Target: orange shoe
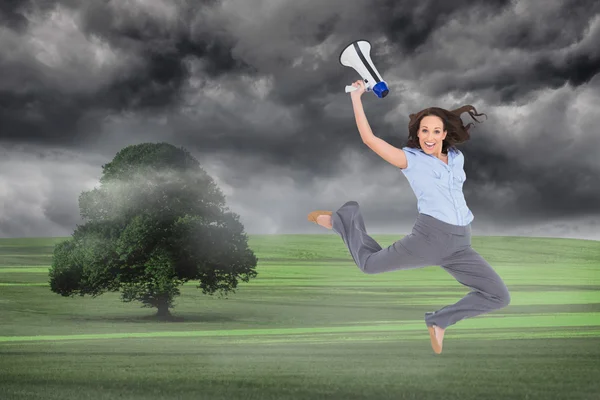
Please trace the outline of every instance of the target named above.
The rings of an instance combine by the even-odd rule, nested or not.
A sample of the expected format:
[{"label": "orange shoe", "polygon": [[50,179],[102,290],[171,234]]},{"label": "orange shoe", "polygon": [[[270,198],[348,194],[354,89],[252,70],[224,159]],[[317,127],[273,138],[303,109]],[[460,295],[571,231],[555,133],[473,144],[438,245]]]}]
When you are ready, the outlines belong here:
[{"label": "orange shoe", "polygon": [[316,210],[318,211],[312,211],[312,212],[308,214],[308,221],[315,222],[313,223],[318,224],[317,221],[317,217],[320,215],[332,215],[332,212],[330,211]]}]

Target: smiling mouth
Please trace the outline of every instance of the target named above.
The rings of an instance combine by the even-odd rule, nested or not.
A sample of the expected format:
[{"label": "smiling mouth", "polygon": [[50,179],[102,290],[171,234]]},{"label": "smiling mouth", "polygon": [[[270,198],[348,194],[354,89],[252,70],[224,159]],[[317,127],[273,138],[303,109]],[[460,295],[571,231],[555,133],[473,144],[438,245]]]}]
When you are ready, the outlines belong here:
[{"label": "smiling mouth", "polygon": [[429,142],[424,142],[427,148],[429,149],[433,149],[435,145],[435,143]]}]

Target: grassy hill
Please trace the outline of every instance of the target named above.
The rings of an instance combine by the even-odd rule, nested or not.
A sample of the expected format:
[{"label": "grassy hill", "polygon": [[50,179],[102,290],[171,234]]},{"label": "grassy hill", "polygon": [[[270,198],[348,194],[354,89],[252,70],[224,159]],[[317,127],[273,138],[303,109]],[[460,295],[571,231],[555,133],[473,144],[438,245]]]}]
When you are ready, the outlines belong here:
[{"label": "grassy hill", "polygon": [[[163,323],[150,318],[155,312],[133,303],[121,303],[116,292],[96,298],[64,298],[49,291],[47,280],[53,245],[63,238],[0,239],[0,398],[5,399],[203,399],[366,399],[538,399],[596,399],[600,387],[600,241],[511,237],[473,237],[473,247],[490,262],[509,286],[513,303],[501,311],[460,322],[447,330],[442,355],[432,354],[422,314],[455,302],[469,291],[438,266],[366,276],[359,271],[338,235],[250,235],[250,246],[259,258],[258,277],[226,299],[202,295],[193,282],[185,286],[173,312],[182,322]],[[373,235],[385,247],[399,238],[391,235]]]}]

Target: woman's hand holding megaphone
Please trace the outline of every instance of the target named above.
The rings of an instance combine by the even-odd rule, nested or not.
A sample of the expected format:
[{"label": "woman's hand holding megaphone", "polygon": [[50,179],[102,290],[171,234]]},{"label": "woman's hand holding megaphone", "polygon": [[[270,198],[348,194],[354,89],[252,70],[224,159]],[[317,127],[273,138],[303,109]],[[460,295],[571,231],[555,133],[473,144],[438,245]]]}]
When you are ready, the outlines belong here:
[{"label": "woman's hand holding megaphone", "polygon": [[366,86],[364,81],[362,80],[357,80],[352,84],[352,88],[357,88],[351,92],[350,93],[351,97],[354,98],[359,99],[366,90]]}]

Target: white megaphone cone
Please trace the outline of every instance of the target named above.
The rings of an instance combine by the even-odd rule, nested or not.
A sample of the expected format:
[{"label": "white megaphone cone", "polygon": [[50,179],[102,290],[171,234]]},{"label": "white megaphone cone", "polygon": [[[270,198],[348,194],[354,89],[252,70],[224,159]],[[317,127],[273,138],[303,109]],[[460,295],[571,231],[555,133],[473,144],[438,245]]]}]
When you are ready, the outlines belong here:
[{"label": "white megaphone cone", "polygon": [[[380,98],[384,97],[390,92],[386,82],[384,81],[371,60],[370,56],[371,44],[366,40],[358,40],[349,44],[341,53],[339,59],[340,63],[344,66],[351,67],[356,70],[363,79],[367,90],[372,91]],[[352,86],[345,86],[345,92],[348,93],[357,89]]]}]

